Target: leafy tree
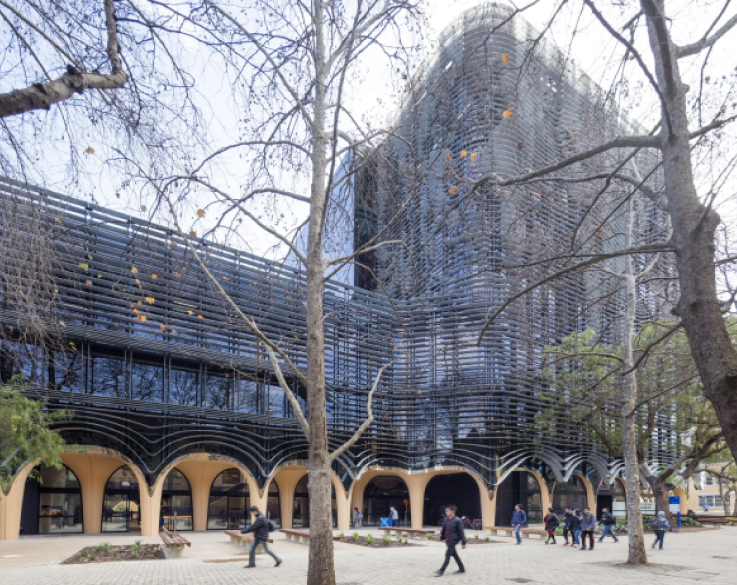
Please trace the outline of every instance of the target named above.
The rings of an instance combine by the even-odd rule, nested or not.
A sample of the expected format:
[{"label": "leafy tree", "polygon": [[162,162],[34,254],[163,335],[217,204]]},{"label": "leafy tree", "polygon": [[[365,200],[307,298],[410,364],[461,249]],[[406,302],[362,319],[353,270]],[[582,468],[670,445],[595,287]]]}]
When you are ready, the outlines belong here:
[{"label": "leafy tree", "polygon": [[37,461],[56,468],[61,468],[62,464],[60,453],[64,450],[65,443],[61,435],[50,427],[53,423],[72,418],[69,411],[47,412],[42,401],[26,397],[22,392],[27,388],[19,377],[15,377],[6,385],[0,385],[0,491],[6,491],[15,475],[26,462]]}]

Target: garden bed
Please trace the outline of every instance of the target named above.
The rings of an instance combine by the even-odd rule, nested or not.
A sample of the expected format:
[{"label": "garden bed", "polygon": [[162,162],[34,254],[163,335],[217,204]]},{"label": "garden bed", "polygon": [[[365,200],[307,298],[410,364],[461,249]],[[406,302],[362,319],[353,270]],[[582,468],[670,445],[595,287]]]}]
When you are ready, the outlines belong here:
[{"label": "garden bed", "polygon": [[417,544],[405,539],[399,540],[395,538],[383,537],[374,537],[372,538],[360,536],[356,539],[351,536],[344,536],[336,540],[339,542],[374,548],[392,548],[417,546]]},{"label": "garden bed", "polygon": [[96,546],[84,548],[72,556],[64,560],[62,564],[84,564],[114,562],[146,560],[156,560],[165,559],[164,553],[160,545],[147,544],[143,545],[139,543],[132,545],[123,545],[113,546],[106,542]]}]

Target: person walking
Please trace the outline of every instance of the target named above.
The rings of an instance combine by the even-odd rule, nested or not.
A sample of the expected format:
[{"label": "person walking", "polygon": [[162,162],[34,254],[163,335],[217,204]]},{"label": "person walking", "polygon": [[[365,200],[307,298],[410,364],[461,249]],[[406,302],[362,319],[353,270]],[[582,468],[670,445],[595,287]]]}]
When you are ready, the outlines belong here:
[{"label": "person walking", "polygon": [[249,564],[244,568],[253,568],[256,566],[255,562],[256,550],[259,545],[262,545],[264,549],[275,561],[276,568],[282,563],[282,559],[280,558],[268,548],[268,543],[270,524],[256,506],[251,506],[249,509],[253,517],[253,523],[249,526],[241,531],[242,534],[253,533],[254,537],[249,550]]},{"label": "person walking", "polygon": [[362,524],[363,514],[360,512],[358,507],[354,507],[353,520],[354,520],[353,525],[354,529],[361,529],[363,528]]},{"label": "person walking", "polygon": [[[565,541],[564,546],[569,546],[569,533],[573,541],[573,534],[571,528],[571,520],[573,513],[571,507],[566,507],[565,512],[563,516],[563,534]],[[573,542],[570,542],[571,546],[573,545]]]},{"label": "person walking", "polygon": [[613,538],[615,543],[619,542],[619,540],[614,532],[614,527],[616,524],[616,519],[613,515],[608,508],[602,508],[602,514],[600,520],[603,526],[603,530],[599,540],[600,544],[604,540],[605,536],[609,535]]},{"label": "person walking", "polygon": [[445,513],[446,517],[440,533],[440,539],[446,543],[446,550],[444,562],[440,570],[435,573],[439,577],[443,575],[452,557],[458,565],[458,570],[454,573],[465,573],[465,568],[456,550],[456,546],[460,541],[464,550],[467,542],[465,535],[462,520],[456,516],[457,507],[454,505],[448,505],[445,509]]},{"label": "person walking", "polygon": [[652,520],[651,527],[654,531],[656,538],[652,545],[653,550],[659,542],[659,550],[663,550],[665,533],[670,526],[664,511],[659,511],[657,516]]},{"label": "person walking", "polygon": [[581,529],[582,523],[582,518],[578,509],[573,511],[570,521],[570,530],[572,534],[573,540],[572,547],[577,547],[580,543],[579,537],[582,531]]},{"label": "person walking", "polygon": [[521,536],[520,531],[527,522],[527,517],[525,512],[522,508],[520,504],[516,504],[512,517],[512,524],[517,541],[517,545],[521,545]]},{"label": "person walking", "polygon": [[398,522],[399,516],[397,510],[392,506],[390,509],[390,513],[391,525],[396,528],[399,524],[399,520]]},{"label": "person walking", "polygon": [[549,544],[552,538],[552,544],[556,544],[555,533],[560,522],[552,507],[548,508],[548,514],[544,518],[545,528],[548,534],[548,537],[545,542],[546,545]]},{"label": "person walking", "polygon": [[594,550],[594,534],[597,522],[595,515],[591,513],[589,508],[584,508],[583,510],[582,529],[583,535],[581,543],[581,550],[586,550],[586,539],[589,538],[589,550]]}]

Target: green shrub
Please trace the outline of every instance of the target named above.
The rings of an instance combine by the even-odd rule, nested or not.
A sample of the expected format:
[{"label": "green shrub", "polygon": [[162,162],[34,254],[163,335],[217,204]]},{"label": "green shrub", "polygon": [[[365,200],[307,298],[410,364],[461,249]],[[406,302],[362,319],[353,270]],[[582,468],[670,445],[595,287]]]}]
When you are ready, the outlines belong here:
[{"label": "green shrub", "polygon": [[486,536],[485,539],[487,543],[490,542],[490,536]]},{"label": "green shrub", "polygon": [[131,548],[131,555],[133,556],[137,556],[140,554],[142,546],[141,544],[141,540],[137,539],[134,544]]},{"label": "green shrub", "polygon": [[391,542],[391,538],[388,536],[384,536],[383,535],[382,540],[385,545],[389,545]]},{"label": "green shrub", "polygon": [[80,556],[85,558],[90,556],[90,552],[86,550],[84,550],[80,552]]},{"label": "green shrub", "polygon": [[342,532],[341,532],[337,535],[339,539],[342,539],[344,537],[344,533]]},{"label": "green shrub", "polygon": [[359,537],[359,535],[358,533],[354,533],[352,536],[354,543],[358,541]]},{"label": "green shrub", "polygon": [[369,534],[366,540],[368,545],[372,545],[374,543],[374,539],[373,535]]},{"label": "green shrub", "polygon": [[95,547],[95,550],[99,552],[103,552],[107,553],[111,550],[112,546],[111,544],[107,542],[103,542]]}]

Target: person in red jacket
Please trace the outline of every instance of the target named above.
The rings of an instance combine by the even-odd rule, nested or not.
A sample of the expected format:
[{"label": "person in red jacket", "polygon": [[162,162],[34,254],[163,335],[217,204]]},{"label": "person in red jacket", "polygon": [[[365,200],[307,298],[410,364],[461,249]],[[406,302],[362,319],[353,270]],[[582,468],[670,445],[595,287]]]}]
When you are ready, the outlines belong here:
[{"label": "person in red jacket", "polygon": [[548,534],[545,544],[549,544],[552,538],[552,544],[556,544],[555,533],[560,523],[559,519],[555,513],[554,514],[554,510],[551,506],[548,510],[548,514],[544,518],[545,528]]}]

